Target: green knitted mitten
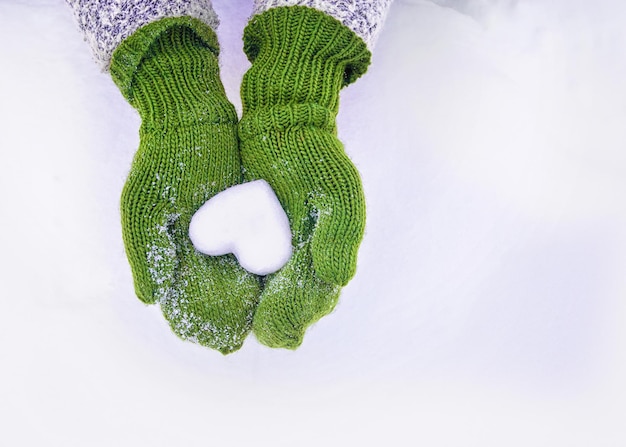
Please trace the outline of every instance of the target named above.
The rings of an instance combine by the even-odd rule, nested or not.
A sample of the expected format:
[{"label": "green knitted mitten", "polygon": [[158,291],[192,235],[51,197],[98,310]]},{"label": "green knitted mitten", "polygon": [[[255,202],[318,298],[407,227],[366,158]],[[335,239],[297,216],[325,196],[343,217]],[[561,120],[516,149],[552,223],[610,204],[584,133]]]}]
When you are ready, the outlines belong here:
[{"label": "green knitted mitten", "polygon": [[237,116],[234,108],[227,99],[219,77],[217,38],[213,31],[199,20],[182,17],[164,19],[145,26],[121,43],[113,55],[111,74],[125,97],[141,116],[140,145],[123,191],[121,207],[124,243],[133,274],[136,293],[144,303],[159,303],[174,332],[182,338],[228,353],[238,349],[248,333],[260,291],[259,281],[240,267],[233,256],[209,257],[196,252],[188,237],[188,227],[192,216],[203,203],[217,193],[241,181],[241,168],[237,136]]},{"label": "green knitted mitten", "polygon": [[267,277],[261,299],[253,321],[253,330],[258,339],[268,346],[294,349],[300,345],[307,327],[333,310],[337,302],[340,288],[352,278],[356,269],[357,251],[363,235],[365,222],[365,203],[359,175],[336,136],[336,116],[338,111],[340,90],[365,72],[371,56],[363,40],[335,19],[314,9],[298,6],[272,8],[253,18],[244,31],[244,49],[252,65],[244,77],[241,89],[244,111],[239,127],[241,153],[246,180],[263,178],[271,184],[289,218],[293,236],[294,253],[288,264],[278,272]]}]

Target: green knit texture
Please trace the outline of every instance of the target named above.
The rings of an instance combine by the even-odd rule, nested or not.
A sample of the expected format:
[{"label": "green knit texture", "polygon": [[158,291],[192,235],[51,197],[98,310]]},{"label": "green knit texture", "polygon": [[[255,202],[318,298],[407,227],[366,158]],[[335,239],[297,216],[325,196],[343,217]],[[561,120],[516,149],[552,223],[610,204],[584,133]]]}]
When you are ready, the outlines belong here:
[{"label": "green knit texture", "polygon": [[314,9],[298,6],[273,8],[253,18],[244,31],[244,48],[252,64],[244,76],[241,88],[243,115],[239,125],[240,147],[246,180],[265,179],[272,186],[288,216],[292,228],[294,253],[288,264],[278,272],[267,277],[261,299],[253,321],[253,331],[260,342],[269,346],[295,349],[301,344],[307,327],[332,311],[337,303],[340,290],[355,274],[358,248],[363,236],[365,223],[365,201],[359,175],[336,136],[336,116],[338,111],[340,90],[366,72],[371,56],[363,40],[334,18]]},{"label": "green knit texture", "polygon": [[209,257],[195,251],[188,236],[190,219],[200,206],[217,193],[241,181],[241,162],[238,147],[236,111],[226,97],[219,75],[217,40],[213,31],[199,20],[184,17],[163,19],[143,27],[123,42],[113,54],[111,74],[122,92],[141,117],[140,144],[122,193],[121,208],[123,237],[134,280],[136,294],[145,303],[159,303],[162,311],[174,332],[182,338],[228,353],[238,350],[249,332],[260,289],[258,278],[248,273],[240,267],[233,256]]}]

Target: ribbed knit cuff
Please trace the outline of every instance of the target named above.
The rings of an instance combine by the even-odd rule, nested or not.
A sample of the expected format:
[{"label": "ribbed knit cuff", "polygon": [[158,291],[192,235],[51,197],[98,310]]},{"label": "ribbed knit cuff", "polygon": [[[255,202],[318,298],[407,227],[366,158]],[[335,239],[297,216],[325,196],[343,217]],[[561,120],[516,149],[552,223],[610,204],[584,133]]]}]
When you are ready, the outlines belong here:
[{"label": "ribbed knit cuff", "polygon": [[111,68],[111,76],[125,97],[140,113],[144,127],[163,129],[168,127],[203,123],[237,123],[237,117],[231,104],[227,99],[219,77],[218,55],[219,47],[214,31],[198,19],[187,17],[163,19],[143,27],[121,43],[113,54]]},{"label": "ribbed knit cuff", "polygon": [[338,20],[355,32],[358,36],[364,40],[370,50],[372,50],[383,25],[392,0],[254,0],[254,5],[253,14],[260,14],[272,8],[298,5],[314,8]]},{"label": "ribbed knit cuff", "polygon": [[252,65],[244,77],[241,89],[243,108],[243,116],[240,122],[240,138],[245,139],[271,129],[278,130],[297,125],[306,125],[326,128],[333,132],[339,101],[339,93],[341,88],[353,82],[366,71],[372,56],[362,39],[339,21],[315,9],[298,6],[273,8],[253,18],[244,31],[244,49]]}]

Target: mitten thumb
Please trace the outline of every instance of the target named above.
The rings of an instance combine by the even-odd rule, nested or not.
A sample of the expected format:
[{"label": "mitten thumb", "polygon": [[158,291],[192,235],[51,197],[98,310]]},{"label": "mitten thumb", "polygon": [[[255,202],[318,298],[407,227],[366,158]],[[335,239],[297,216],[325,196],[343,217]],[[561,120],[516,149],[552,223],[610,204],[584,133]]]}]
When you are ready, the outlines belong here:
[{"label": "mitten thumb", "polygon": [[365,201],[358,173],[352,164],[348,162],[349,168],[343,170],[343,174],[337,183],[337,190],[327,197],[323,195],[312,200],[317,219],[312,239],[312,255],[314,268],[319,278],[329,283],[343,286],[347,284],[354,275],[356,271],[358,249],[364,233],[365,223]]}]

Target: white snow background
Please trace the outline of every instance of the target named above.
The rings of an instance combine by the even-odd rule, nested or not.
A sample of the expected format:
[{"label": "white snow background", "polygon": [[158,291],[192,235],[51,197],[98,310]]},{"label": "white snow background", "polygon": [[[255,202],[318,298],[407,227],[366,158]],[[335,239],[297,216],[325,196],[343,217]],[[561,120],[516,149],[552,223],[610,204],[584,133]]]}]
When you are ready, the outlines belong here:
[{"label": "white snow background", "polygon": [[[366,76],[343,92],[338,133],[362,175],[368,203],[368,230],[361,249],[357,276],[344,290],[337,310],[310,329],[301,348],[294,352],[265,348],[251,336],[240,351],[228,357],[176,338],[156,307],[145,307],[135,296],[121,238],[119,198],[138,140],[139,119],[106,74],[100,73],[74,24],[69,8],[60,0],[0,1],[0,254],[0,446],[360,446],[625,446],[626,438],[626,3],[618,0],[395,1]],[[221,18],[222,74],[229,96],[240,110],[239,82],[248,65],[241,49],[241,34],[252,5],[249,0],[214,1]]]}]

